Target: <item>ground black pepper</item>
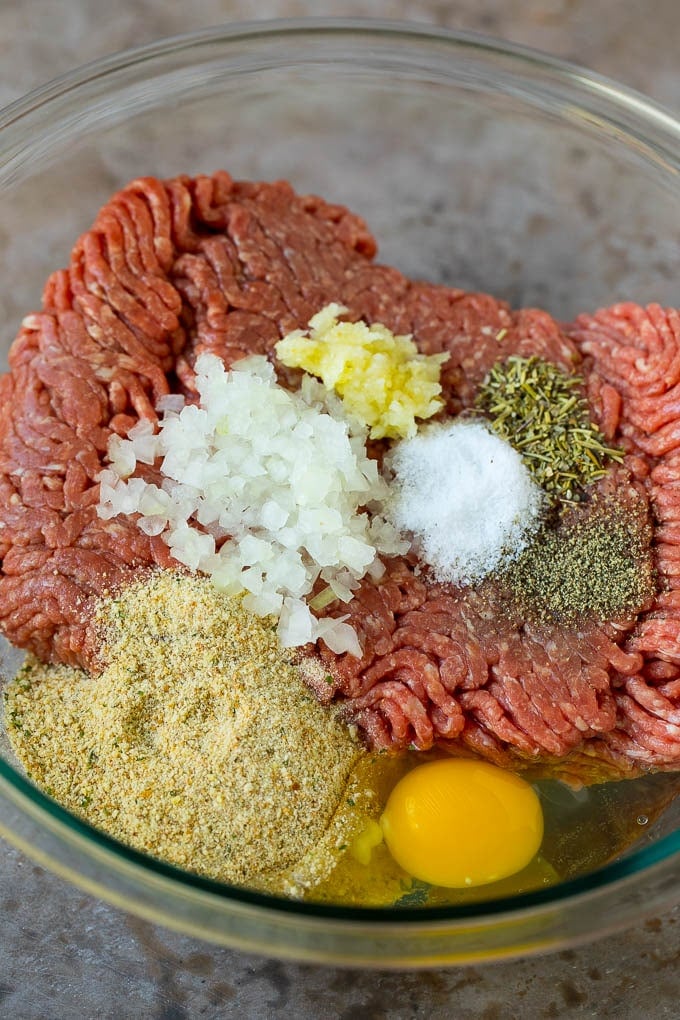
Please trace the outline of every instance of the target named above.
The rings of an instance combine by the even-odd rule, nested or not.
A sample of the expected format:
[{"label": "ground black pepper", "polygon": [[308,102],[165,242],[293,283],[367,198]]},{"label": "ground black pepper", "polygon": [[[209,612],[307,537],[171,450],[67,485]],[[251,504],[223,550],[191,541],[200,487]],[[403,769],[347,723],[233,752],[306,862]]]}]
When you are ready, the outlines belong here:
[{"label": "ground black pepper", "polygon": [[610,503],[595,500],[588,507],[545,525],[531,543],[507,569],[501,579],[511,590],[527,618],[551,623],[572,624],[586,618],[613,620],[636,615],[654,594],[655,582],[650,544],[651,529],[646,519]]}]

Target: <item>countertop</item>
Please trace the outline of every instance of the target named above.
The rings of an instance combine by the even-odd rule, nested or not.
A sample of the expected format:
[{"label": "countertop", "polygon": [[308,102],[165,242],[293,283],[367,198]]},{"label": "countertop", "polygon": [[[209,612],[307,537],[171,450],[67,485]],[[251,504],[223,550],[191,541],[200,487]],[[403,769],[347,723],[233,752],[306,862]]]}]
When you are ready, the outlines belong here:
[{"label": "countertop", "polygon": [[[351,971],[278,962],[215,947],[144,922],[78,891],[38,866],[8,844],[0,843],[0,1016],[26,1020],[49,1017],[70,1018],[185,1020],[196,1017],[292,1017],[308,1020],[318,1017],[411,1020],[419,1017],[496,1020],[519,1015],[528,1018],[616,1017],[623,1020],[680,1016],[680,909],[672,910],[617,935],[583,947],[519,961],[421,972]],[[676,45],[680,23],[678,0],[655,0],[641,5],[615,0],[429,0],[346,0],[341,4],[303,0],[259,0],[257,18],[334,15],[399,18],[485,32],[555,53],[621,80],[673,108],[680,109],[680,72]],[[56,75],[114,50],[188,30],[251,18],[254,4],[224,0],[118,0],[114,5],[95,0],[4,0],[0,7],[0,105]]]}]

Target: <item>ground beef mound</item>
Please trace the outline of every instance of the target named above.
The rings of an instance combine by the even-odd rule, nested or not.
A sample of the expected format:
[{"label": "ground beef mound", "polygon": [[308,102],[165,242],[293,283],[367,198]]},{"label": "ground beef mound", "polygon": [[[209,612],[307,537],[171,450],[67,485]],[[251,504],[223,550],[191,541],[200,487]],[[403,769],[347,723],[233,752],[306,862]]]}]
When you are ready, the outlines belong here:
[{"label": "ground beef mound", "polygon": [[441,378],[449,414],[468,406],[492,364],[512,354],[539,357],[586,373],[592,411],[607,436],[627,451],[615,480],[623,501],[650,503],[657,520],[654,548],[660,595],[634,619],[581,627],[533,626],[507,606],[493,586],[465,592],[426,583],[408,559],[393,561],[380,583],[365,581],[349,607],[365,652],[361,660],[321,650],[335,679],[319,696],[345,699],[347,712],[377,748],[429,747],[435,742],[506,764],[569,761],[582,773],[678,768],[680,760],[680,315],[654,306],[616,305],[562,329],[545,311],[512,309],[489,296],[411,281],[397,271],[373,262],[377,245],[359,217],[317,198],[297,196],[287,184],[241,183],[222,172],[211,177],[137,180],[113,197],[74,248],[69,266],[48,278],[41,311],[26,317],[10,353],[10,372],[0,380],[0,626],[9,640],[48,661],[94,666],[97,654],[90,623],[97,600],[139,578],[139,570],[173,565],[163,541],[143,535],[131,520],[97,518],[98,483],[110,433],[124,435],[141,418],[155,419],[154,405],[165,392],[194,393],[192,363],[202,350],[218,354],[227,365],[247,353],[271,353],[275,343],[332,300],[347,305],[353,317],[382,322],[398,333],[411,333],[423,353],[451,352]]}]

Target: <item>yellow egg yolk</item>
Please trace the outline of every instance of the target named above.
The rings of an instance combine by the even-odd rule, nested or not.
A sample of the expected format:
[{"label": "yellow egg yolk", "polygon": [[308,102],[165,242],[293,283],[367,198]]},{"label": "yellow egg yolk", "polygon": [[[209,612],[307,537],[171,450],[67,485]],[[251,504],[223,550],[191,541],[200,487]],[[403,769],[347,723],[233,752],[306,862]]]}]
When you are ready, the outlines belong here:
[{"label": "yellow egg yolk", "polygon": [[543,820],[540,802],[533,788],[518,776],[485,762],[463,759],[446,759],[417,766],[399,781],[390,795],[380,822],[388,849],[398,864],[412,876],[433,885],[456,888],[480,885],[503,879],[523,869],[538,851],[543,837]]}]

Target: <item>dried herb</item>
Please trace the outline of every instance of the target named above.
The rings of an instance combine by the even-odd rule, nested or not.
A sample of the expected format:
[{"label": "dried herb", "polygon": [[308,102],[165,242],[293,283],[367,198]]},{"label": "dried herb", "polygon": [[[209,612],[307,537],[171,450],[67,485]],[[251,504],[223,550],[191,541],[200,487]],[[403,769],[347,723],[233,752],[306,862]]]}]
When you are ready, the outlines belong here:
[{"label": "dried herb", "polygon": [[589,408],[582,391],[583,380],[578,376],[568,374],[555,365],[537,357],[525,358],[513,356],[491,368],[478,394],[475,407],[487,414],[493,431],[517,450],[536,481],[545,490],[552,504],[578,502],[583,488],[605,475],[607,460],[622,461],[624,452],[607,445],[604,436],[590,419]]},{"label": "dried herb", "polygon": [[431,887],[429,884],[417,879],[413,879],[408,888],[408,891],[395,902],[395,907],[421,907],[427,904]]}]

